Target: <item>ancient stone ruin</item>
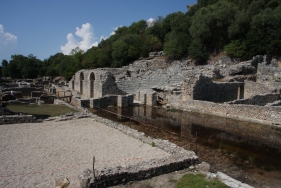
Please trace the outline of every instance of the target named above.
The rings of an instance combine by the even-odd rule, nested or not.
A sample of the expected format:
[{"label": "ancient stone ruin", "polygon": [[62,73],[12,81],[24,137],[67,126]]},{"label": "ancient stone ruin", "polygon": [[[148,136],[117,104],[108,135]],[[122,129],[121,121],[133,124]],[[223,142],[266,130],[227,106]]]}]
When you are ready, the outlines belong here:
[{"label": "ancient stone ruin", "polygon": [[[281,119],[280,100],[281,83],[279,78],[281,74],[280,65],[280,61],[274,59],[270,61],[264,56],[256,56],[251,60],[243,62],[233,62],[229,57],[223,57],[215,61],[210,61],[208,65],[200,66],[194,66],[191,59],[170,62],[162,58],[157,57],[147,60],[138,60],[127,66],[120,68],[102,68],[87,70],[84,69],[76,72],[72,79],[68,83],[69,89],[72,93],[72,104],[85,107],[96,108],[105,107],[112,105],[123,107],[133,105],[134,101],[141,104],[153,106],[160,105],[167,108],[172,107],[190,110],[187,105],[194,100],[192,109],[200,109],[209,102],[219,110],[222,105],[239,107],[239,105],[248,106],[252,106],[257,105],[261,107],[272,105],[270,113],[275,114],[276,120],[272,120],[272,117],[263,117],[258,119],[278,123]],[[222,111],[226,115],[230,112]],[[250,115],[248,118],[256,119]],[[206,111],[203,113],[210,113]]]}]

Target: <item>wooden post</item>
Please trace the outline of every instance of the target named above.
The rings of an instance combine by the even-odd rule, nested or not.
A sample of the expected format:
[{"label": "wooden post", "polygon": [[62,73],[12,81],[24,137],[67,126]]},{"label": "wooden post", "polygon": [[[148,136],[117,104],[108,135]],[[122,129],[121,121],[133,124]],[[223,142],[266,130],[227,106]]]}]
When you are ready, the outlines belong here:
[{"label": "wooden post", "polygon": [[93,158],[93,170],[94,180],[96,188],[97,188],[97,183],[95,173],[95,166],[94,168],[95,162],[95,155]]}]

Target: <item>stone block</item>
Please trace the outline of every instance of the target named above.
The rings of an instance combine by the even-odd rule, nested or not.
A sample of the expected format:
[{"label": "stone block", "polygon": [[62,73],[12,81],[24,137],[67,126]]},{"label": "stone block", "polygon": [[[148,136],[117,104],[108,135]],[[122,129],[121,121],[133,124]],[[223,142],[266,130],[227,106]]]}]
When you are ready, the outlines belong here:
[{"label": "stone block", "polygon": [[127,95],[128,99],[128,106],[133,106],[134,100],[134,95]]},{"label": "stone block", "polygon": [[140,95],[139,100],[140,101],[145,105],[146,105],[146,99],[147,95],[146,97],[146,92],[140,91]]},{"label": "stone block", "polygon": [[96,109],[94,108],[100,108],[100,99],[90,99],[90,108]]},{"label": "stone block", "polygon": [[108,96],[100,98],[100,106],[101,108],[105,108],[109,106],[110,104],[111,106],[111,102],[110,97],[106,97]]},{"label": "stone block", "polygon": [[89,108],[90,106],[90,100],[88,99],[80,99],[80,106],[83,107]]},{"label": "stone block", "polygon": [[110,104],[110,105],[117,106],[118,96],[116,95],[113,95],[109,96],[111,101]]},{"label": "stone block", "polygon": [[138,100],[139,102],[140,98],[140,91],[137,91],[135,96],[135,100]]},{"label": "stone block", "polygon": [[128,97],[127,96],[119,95],[118,94],[118,99],[117,106],[120,107],[127,107],[128,105]]},{"label": "stone block", "polygon": [[155,93],[147,93],[146,96],[146,105],[152,106],[156,106],[157,104],[157,94]]}]

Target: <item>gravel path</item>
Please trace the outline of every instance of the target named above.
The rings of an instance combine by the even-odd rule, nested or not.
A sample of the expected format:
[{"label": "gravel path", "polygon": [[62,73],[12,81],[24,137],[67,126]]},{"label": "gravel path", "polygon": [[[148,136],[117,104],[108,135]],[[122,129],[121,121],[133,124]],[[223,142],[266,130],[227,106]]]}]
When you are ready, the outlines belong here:
[{"label": "gravel path", "polygon": [[139,160],[146,160],[154,158],[160,158],[169,154],[155,147],[145,144],[138,140],[130,137],[114,129],[95,121],[90,118],[86,118],[68,121],[22,124],[0,125],[0,187],[18,188],[23,187],[42,187],[46,188],[53,187],[53,182],[55,177],[67,177],[71,183],[68,188],[79,187],[78,176],[84,169],[92,169],[92,161],[94,155],[96,158],[95,168],[100,169],[107,167],[132,165],[141,161]]}]

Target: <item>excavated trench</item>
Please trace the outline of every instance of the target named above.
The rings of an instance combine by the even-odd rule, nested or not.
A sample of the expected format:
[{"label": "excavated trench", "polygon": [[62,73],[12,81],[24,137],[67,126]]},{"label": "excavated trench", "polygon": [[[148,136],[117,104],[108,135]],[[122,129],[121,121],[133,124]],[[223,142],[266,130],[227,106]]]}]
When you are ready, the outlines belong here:
[{"label": "excavated trench", "polygon": [[142,132],[151,137],[161,139],[167,140],[185,148],[194,151],[198,156],[201,161],[205,161],[211,164],[211,172],[221,171],[240,181],[256,187],[275,187],[281,184],[281,128],[266,126],[206,115],[165,109],[156,107],[139,106],[137,107],[128,107],[124,108],[110,107],[105,110],[101,109],[91,109],[91,112],[108,119],[118,122]]}]

